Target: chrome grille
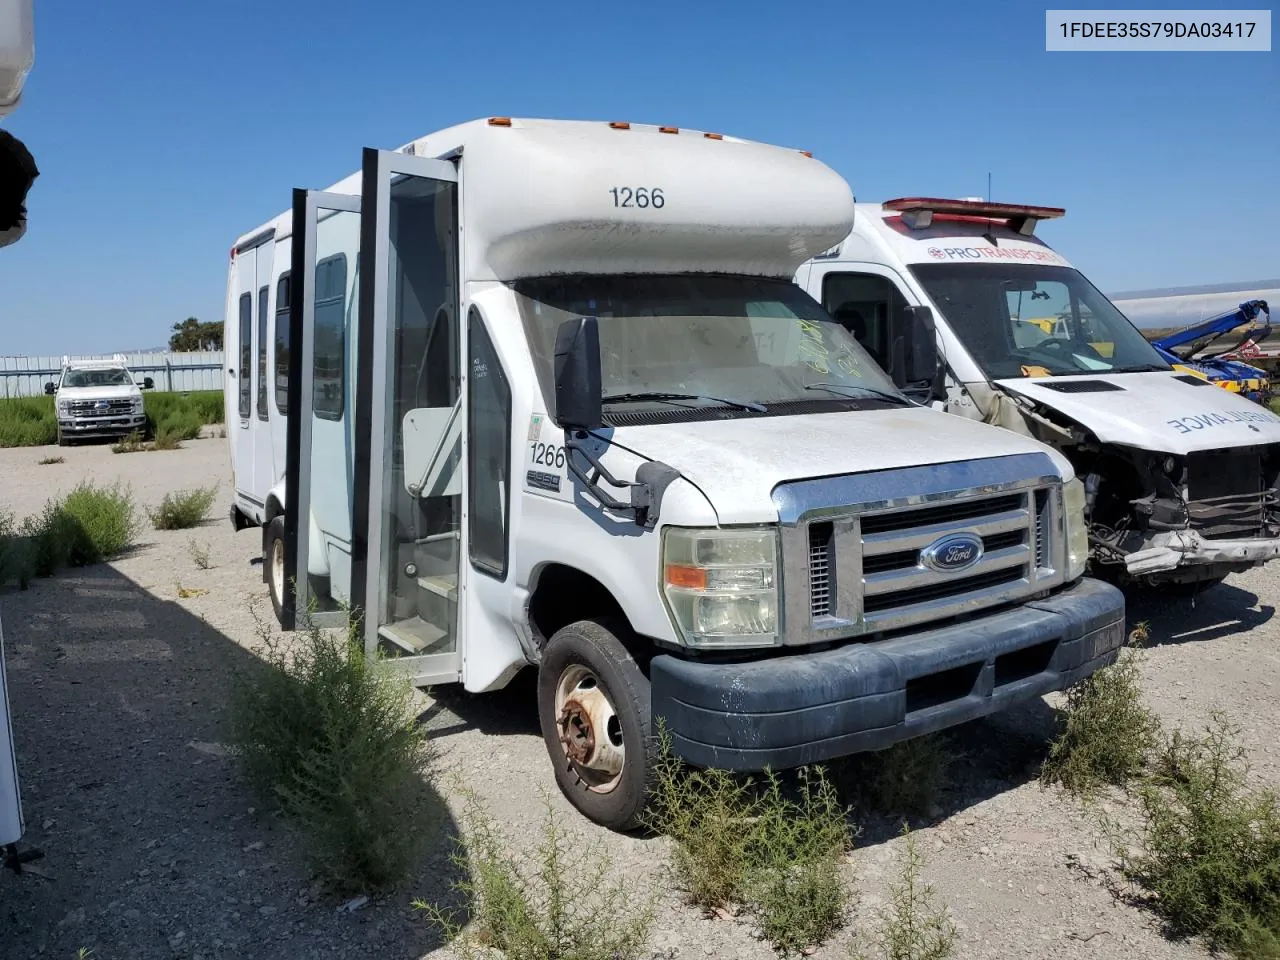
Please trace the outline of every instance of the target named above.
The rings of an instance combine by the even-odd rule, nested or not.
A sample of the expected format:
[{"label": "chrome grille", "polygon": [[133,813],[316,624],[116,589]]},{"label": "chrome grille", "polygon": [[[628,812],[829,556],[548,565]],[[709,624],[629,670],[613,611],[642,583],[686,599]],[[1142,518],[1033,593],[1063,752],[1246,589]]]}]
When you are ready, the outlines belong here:
[{"label": "chrome grille", "polygon": [[133,409],[133,401],[128,398],[101,400],[72,400],[67,403],[67,408],[70,413],[93,416],[113,416],[132,413]]},{"label": "chrome grille", "polygon": [[1050,557],[1051,535],[1051,516],[1048,489],[1035,490],[1035,560],[1037,569],[1049,569],[1052,565]]},{"label": "chrome grille", "polygon": [[[1050,457],[1036,453],[786,482],[772,491],[781,526],[783,626],[787,644],[807,644],[870,635],[971,613],[993,605],[1015,602],[1059,586],[1064,580],[1061,480]],[[981,542],[981,553],[974,562],[947,570],[933,555],[960,533]]]},{"label": "chrome grille", "polygon": [[815,523],[809,526],[809,578],[811,615],[815,618],[830,615],[832,606],[833,593],[832,586],[832,556],[834,545],[834,532],[832,523]]},{"label": "chrome grille", "polygon": [[[1029,579],[1034,558],[1034,523],[1029,490],[1013,494],[961,500],[944,505],[866,514],[862,518],[863,615],[868,625],[894,621],[940,604],[949,608],[1012,582]],[[920,552],[947,535],[969,533],[981,538],[984,552],[973,567],[954,573],[936,571],[923,564]]]}]

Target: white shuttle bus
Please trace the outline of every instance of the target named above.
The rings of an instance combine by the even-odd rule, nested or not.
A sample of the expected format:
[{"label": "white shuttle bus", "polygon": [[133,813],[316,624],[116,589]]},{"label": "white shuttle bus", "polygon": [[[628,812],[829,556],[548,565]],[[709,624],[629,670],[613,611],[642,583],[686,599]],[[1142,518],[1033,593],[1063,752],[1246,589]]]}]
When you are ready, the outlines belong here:
[{"label": "white shuttle bus", "polygon": [[1063,216],[1062,209],[961,200],[908,198],[855,205],[853,229],[840,243],[801,266],[794,278],[888,370],[895,362],[888,339],[899,314],[926,311],[935,321],[942,360],[937,377],[917,385],[939,406],[962,417],[1001,426],[1048,443],[1067,457],[1082,480],[1094,573],[1121,584],[1205,586],[1280,556],[1280,416],[1245,398],[1214,387],[1204,379],[1175,371],[1116,307],[1061,255],[1033,235],[1037,221]]},{"label": "white shuttle bus", "polygon": [[[1084,489],[1064,456],[1024,436],[913,405],[858,344],[791,280],[801,263],[848,235],[854,206],[848,184],[808,154],[710,133],[630,124],[488,118],[447,129],[388,152],[365,149],[362,170],[322,192],[295,191],[293,208],[236,241],[227,292],[228,422],[235,467],[236,521],[263,525],[266,580],[286,628],[299,610],[337,626],[358,609],[366,650],[421,685],[455,682],[474,692],[500,689],[524,666],[537,667],[539,720],[560,788],[586,816],[617,829],[632,826],[642,810],[655,759],[651,724],[662,719],[678,753],[694,764],[742,770],[781,769],[886,746],[1064,688],[1111,661],[1124,638],[1124,599],[1116,588],[1085,577]],[[907,378],[937,363],[933,328],[909,314],[892,334],[904,343]]]}]

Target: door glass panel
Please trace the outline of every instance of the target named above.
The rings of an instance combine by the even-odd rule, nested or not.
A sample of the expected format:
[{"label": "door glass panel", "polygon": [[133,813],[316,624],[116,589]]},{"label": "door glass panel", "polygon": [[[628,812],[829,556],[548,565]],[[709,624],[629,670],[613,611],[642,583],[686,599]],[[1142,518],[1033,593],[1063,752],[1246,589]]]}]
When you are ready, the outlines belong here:
[{"label": "door glass panel", "polygon": [[310,428],[309,468],[301,473],[308,485],[310,522],[307,538],[307,591],[313,612],[325,612],[358,605],[351,596],[354,447],[355,443],[353,406],[355,390],[360,213],[351,211],[320,210],[316,220],[313,277],[307,294],[313,301],[310,369],[303,372],[311,377]]},{"label": "door glass panel", "polygon": [[386,468],[380,471],[382,523],[382,555],[379,559],[379,638],[384,651],[397,656],[448,653],[457,650],[457,608],[461,518],[461,470],[460,357],[456,248],[456,183],[394,174],[388,189],[386,309],[387,386],[383,442]]}]

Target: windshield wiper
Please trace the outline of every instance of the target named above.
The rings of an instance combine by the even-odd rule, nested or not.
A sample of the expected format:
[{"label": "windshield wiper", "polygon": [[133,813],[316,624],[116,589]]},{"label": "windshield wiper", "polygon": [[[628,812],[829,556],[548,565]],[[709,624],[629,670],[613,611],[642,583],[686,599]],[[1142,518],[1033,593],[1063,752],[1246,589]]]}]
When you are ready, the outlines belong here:
[{"label": "windshield wiper", "polygon": [[1136,365],[1116,368],[1112,370],[1103,372],[1123,373],[1138,372],[1171,372],[1171,367],[1167,365],[1145,364]]},{"label": "windshield wiper", "polygon": [[760,403],[704,395],[657,391],[655,392],[633,392],[602,396],[602,401],[606,403],[615,402],[628,402],[661,401],[668,402],[684,400],[695,400],[714,403],[758,413],[768,413],[767,408]]},{"label": "windshield wiper", "polygon": [[839,384],[826,382],[806,383],[804,389],[823,389],[839,395],[842,391],[859,390],[877,397],[904,405],[919,406],[915,402],[904,396],[861,384]]}]

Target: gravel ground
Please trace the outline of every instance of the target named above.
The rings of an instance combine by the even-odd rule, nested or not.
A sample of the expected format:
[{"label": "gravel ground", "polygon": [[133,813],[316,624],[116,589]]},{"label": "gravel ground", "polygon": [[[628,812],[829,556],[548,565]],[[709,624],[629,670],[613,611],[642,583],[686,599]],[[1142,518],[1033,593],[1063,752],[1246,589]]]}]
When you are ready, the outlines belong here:
[{"label": "gravel ground", "polygon": [[[473,697],[451,689],[422,701],[442,757],[431,802],[443,811],[439,836],[419,876],[402,894],[346,911],[314,890],[290,832],[256,808],[224,750],[226,693],[235,674],[253,665],[258,641],[253,606],[268,616],[255,531],[233,532],[225,518],[231,492],[226,441],[208,438],[174,452],[113,455],[106,446],[0,450],[0,506],[22,516],[84,478],[128,483],[142,506],[153,506],[168,490],[217,483],[221,494],[212,521],[195,531],[145,531],[136,550],[115,562],[38,581],[28,592],[0,591],[13,715],[28,831],[24,843],[45,851],[34,872],[0,875],[0,958],[72,957],[84,946],[99,960],[166,958],[416,958],[440,952],[440,940],[408,903],[414,897],[441,898],[456,877],[450,861],[460,783],[475,791],[515,837],[536,834],[544,790],[576,837],[603,843],[621,877],[637,891],[658,890],[658,916],[652,947],[659,957],[771,958],[746,920],[708,920],[681,904],[660,869],[664,840],[613,836],[576,817],[555,791],[525,677],[503,692]],[[917,830],[929,880],[950,907],[961,934],[959,957],[1167,958],[1207,956],[1199,945],[1166,941],[1146,914],[1112,896],[1108,857],[1092,812],[1035,780],[1053,713],[1041,701],[1010,714],[966,726],[954,735],[963,757],[933,816]],[[1231,578],[1191,603],[1129,604],[1132,621],[1150,621],[1153,646],[1143,666],[1148,700],[1167,723],[1196,727],[1217,707],[1242,726],[1258,779],[1280,785],[1280,751],[1275,740],[1280,664],[1272,604],[1280,566]],[[902,842],[889,822],[867,822],[847,868],[862,894],[853,926],[869,923],[892,878]],[[849,932],[817,951],[820,958],[846,957]],[[190,555],[192,539],[209,548],[213,566],[199,570]],[[1104,805],[1123,820],[1126,806],[1113,797]],[[51,453],[66,457],[63,464],[36,465]]]}]

